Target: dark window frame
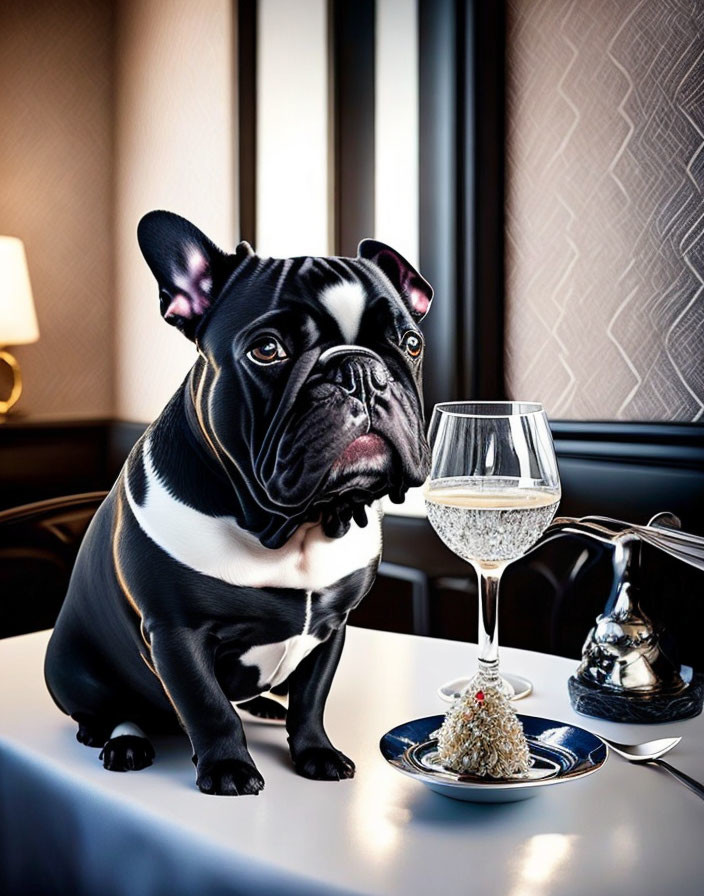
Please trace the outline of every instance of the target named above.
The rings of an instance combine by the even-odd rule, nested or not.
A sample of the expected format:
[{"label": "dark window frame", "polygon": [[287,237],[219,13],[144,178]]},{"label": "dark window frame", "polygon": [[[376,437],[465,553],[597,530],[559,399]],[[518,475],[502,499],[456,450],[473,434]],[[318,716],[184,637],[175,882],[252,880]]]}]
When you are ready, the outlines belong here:
[{"label": "dark window frame", "polygon": [[331,188],[330,226],[332,250],[335,255],[355,257],[360,239],[374,236],[375,187],[375,0],[328,0],[329,106],[329,145]]},{"label": "dark window frame", "polygon": [[424,327],[428,344],[426,379],[426,411],[439,401],[471,396],[476,399],[495,399],[505,397],[503,361],[504,257],[504,56],[505,12],[503,2],[473,2],[469,0],[418,0],[420,202],[420,268],[435,288],[438,300]]},{"label": "dark window frame", "polygon": [[236,69],[235,120],[237,124],[237,143],[236,162],[240,239],[246,240],[256,248],[256,164],[257,142],[257,0],[237,0],[234,13],[236,26]]}]

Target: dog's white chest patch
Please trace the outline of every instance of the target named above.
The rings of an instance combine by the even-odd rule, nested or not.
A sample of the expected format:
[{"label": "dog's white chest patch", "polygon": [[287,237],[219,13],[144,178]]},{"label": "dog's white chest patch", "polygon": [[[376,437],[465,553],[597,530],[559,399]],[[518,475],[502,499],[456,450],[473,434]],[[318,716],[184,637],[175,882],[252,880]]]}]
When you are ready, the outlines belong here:
[{"label": "dog's white chest patch", "polygon": [[327,287],[320,293],[320,301],[329,313],[336,321],[346,343],[354,343],[358,335],[362,315],[366,302],[366,297],[364,289],[360,283],[350,282],[340,282]]},{"label": "dog's white chest patch", "polygon": [[240,662],[246,666],[255,666],[259,668],[258,688],[274,687],[286,680],[304,658],[322,641],[309,633],[309,629],[312,609],[312,594],[308,591],[307,596],[305,624],[302,633],[280,642],[254,646],[248,649],[240,658]]},{"label": "dog's white chest patch", "polygon": [[362,529],[353,522],[347,534],[339,539],[326,538],[320,526],[303,526],[281,549],[264,548],[253,535],[240,528],[233,517],[212,517],[182,503],[167,490],[155,469],[147,440],[143,444],[143,460],[147,484],[144,504],[138,504],[131,493],[127,476],[123,479],[127,501],[140,527],[148,537],[174,559],[196,571],[236,586],[287,588],[309,591],[318,591],[367,566],[379,555],[381,547],[381,524],[378,512],[373,507],[368,511],[369,523]]},{"label": "dog's white chest patch", "polygon": [[274,687],[286,680],[304,658],[317,646],[321,643],[319,639],[309,634],[301,634],[276,643],[253,646],[240,657],[240,662],[246,666],[255,666],[259,668],[258,688]]}]

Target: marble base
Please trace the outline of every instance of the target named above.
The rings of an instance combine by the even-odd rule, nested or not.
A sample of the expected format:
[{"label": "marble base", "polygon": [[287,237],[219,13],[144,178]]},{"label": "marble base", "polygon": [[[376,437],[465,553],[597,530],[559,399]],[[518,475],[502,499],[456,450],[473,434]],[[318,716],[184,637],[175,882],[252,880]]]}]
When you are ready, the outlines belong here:
[{"label": "marble base", "polygon": [[704,673],[695,673],[689,685],[679,693],[642,696],[612,692],[574,676],[568,679],[568,690],[573,708],[580,714],[619,722],[638,723],[657,723],[689,718],[701,713],[704,702]]}]

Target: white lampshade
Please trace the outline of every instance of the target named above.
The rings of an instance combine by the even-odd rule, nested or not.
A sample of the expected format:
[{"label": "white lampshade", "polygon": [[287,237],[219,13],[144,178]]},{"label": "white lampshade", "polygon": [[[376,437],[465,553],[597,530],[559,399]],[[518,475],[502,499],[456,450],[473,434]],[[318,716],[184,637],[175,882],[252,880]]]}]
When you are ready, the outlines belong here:
[{"label": "white lampshade", "polygon": [[0,346],[25,344],[38,341],[39,333],[29,276],[24,246],[20,239],[8,236],[0,236]]}]

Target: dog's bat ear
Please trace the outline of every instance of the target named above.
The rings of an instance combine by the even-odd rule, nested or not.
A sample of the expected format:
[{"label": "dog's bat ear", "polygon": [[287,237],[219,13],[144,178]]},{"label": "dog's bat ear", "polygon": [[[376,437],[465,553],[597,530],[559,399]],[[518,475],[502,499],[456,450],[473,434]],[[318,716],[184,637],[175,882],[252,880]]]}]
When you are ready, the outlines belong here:
[{"label": "dog's bat ear", "polygon": [[249,257],[254,257],[256,253],[252,247],[248,242],[243,240],[237,246],[234,254],[239,261]]},{"label": "dog's bat ear", "polygon": [[358,249],[358,257],[366,259],[377,265],[388,278],[401,297],[406,303],[413,318],[418,322],[427,314],[433,297],[433,289],[427,282],[402,255],[387,245],[378,241],[370,239],[365,239],[360,242]]},{"label": "dog's bat ear", "polygon": [[[216,300],[220,289],[233,267],[233,257],[225,254],[193,224],[178,215],[164,211],[153,211],[143,217],[138,226],[138,241],[143,254],[158,283],[161,313],[165,320],[176,327],[192,340],[203,317]],[[254,253],[248,243],[239,243],[234,256],[235,264]]]}]

